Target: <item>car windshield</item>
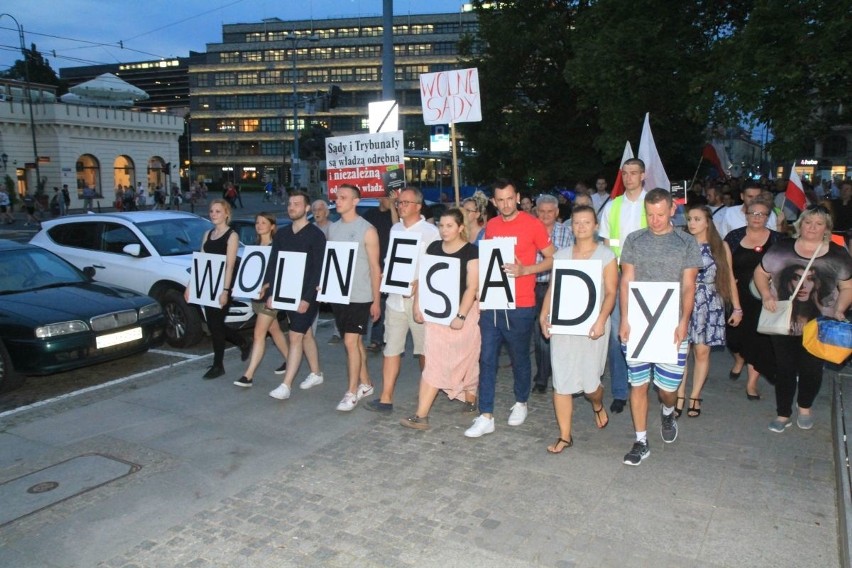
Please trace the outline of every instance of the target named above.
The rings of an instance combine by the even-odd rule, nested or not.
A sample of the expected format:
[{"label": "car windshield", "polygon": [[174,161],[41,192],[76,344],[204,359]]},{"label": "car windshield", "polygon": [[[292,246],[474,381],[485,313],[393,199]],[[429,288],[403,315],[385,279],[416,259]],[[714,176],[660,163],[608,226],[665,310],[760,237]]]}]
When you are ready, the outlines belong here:
[{"label": "car windshield", "polygon": [[165,219],[141,223],[137,225],[139,229],[147,238],[161,256],[172,256],[190,254],[200,250],[204,233],[213,227],[212,223],[199,217],[195,218],[182,217],[175,219]]},{"label": "car windshield", "polygon": [[15,249],[0,252],[0,294],[5,294],[30,291],[35,289],[81,283],[86,282],[85,276],[73,266],[54,254],[46,250],[33,247],[34,248]]}]

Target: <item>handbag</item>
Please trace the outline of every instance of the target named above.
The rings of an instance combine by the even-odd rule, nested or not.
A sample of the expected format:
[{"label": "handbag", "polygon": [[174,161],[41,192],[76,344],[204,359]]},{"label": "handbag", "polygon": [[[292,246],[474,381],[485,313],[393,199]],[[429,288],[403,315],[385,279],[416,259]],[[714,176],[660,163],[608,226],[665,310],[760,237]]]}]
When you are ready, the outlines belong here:
[{"label": "handbag", "polygon": [[[790,326],[792,318],[793,306],[793,300],[776,301],[776,309],[773,313],[762,306],[757,327],[757,332],[769,335],[790,335]],[[808,273],[815,259],[823,245],[819,245],[804,270],[804,274]],[[802,277],[790,297],[795,298],[804,282],[806,278]]]},{"label": "handbag", "polygon": [[852,353],[852,323],[844,320],[837,320],[821,316],[806,323],[803,329],[803,345],[807,351],[816,357],[837,364],[843,363]]}]

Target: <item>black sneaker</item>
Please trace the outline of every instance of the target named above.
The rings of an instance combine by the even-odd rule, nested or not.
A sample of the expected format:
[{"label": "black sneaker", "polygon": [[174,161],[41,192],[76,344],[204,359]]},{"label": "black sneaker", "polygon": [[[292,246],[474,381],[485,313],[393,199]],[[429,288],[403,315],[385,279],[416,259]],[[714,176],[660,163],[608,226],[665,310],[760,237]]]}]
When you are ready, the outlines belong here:
[{"label": "black sneaker", "polygon": [[633,445],[630,451],[625,456],[623,462],[625,465],[637,466],[650,455],[650,449],[647,443],[640,442],[636,441]]},{"label": "black sneaker", "polygon": [[239,387],[248,388],[252,386],[253,385],[253,381],[244,376],[241,376],[238,380],[233,382],[234,385]]},{"label": "black sneaker", "polygon": [[393,403],[382,403],[378,398],[368,402],[363,406],[367,410],[382,413],[389,413],[393,411]]},{"label": "black sneaker", "polygon": [[280,367],[275,370],[274,373],[278,375],[284,374],[285,373],[287,368],[287,364],[286,360],[285,360]]},{"label": "black sneaker", "polygon": [[624,409],[627,401],[623,399],[614,399],[610,407],[610,411],[617,414],[621,413]]},{"label": "black sneaker", "polygon": [[203,376],[203,379],[214,379],[223,376],[225,372],[224,368],[220,366],[211,366],[208,370]]},{"label": "black sneaker", "polygon": [[661,411],[661,434],[662,438],[665,443],[671,443],[676,440],[678,433],[678,428],[676,418],[674,412],[673,412],[667,416]]}]

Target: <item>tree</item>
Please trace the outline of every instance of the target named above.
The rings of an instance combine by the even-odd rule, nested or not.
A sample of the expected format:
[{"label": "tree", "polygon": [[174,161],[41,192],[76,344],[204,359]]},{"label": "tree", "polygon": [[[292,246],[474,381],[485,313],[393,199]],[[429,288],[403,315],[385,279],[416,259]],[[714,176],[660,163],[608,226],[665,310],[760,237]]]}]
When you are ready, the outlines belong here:
[{"label": "tree", "polygon": [[25,50],[28,67],[29,77],[27,77],[27,68],[25,65],[25,59],[19,59],[5,72],[0,75],[4,78],[22,81],[29,79],[30,82],[62,87],[63,83],[56,74],[49,63],[37,49],[33,42],[30,49]]}]

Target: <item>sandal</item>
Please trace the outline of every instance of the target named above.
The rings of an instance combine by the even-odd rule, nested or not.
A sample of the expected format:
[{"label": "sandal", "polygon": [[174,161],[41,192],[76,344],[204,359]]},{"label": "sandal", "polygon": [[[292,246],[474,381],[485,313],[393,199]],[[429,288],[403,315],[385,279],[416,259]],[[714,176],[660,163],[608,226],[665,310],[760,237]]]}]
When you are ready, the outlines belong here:
[{"label": "sandal", "polygon": [[552,454],[560,454],[566,448],[573,447],[573,437],[569,435],[569,440],[565,440],[560,437],[553,445],[547,447],[547,451]]},{"label": "sandal", "polygon": [[[596,410],[593,407],[593,411],[595,415],[595,419],[596,425],[598,429],[604,429],[608,424],[609,419],[607,414],[605,411],[603,403],[600,408]],[[603,414],[603,417],[600,415]]]},{"label": "sandal", "polygon": [[687,412],[687,417],[699,417],[701,413],[701,408],[696,408],[694,403],[700,403],[704,400],[700,398],[692,398]]},{"label": "sandal", "polygon": [[683,412],[683,408],[684,404],[678,404],[679,401],[684,401],[685,403],[685,398],[681,397],[677,397],[674,411],[676,418],[680,418]]}]

